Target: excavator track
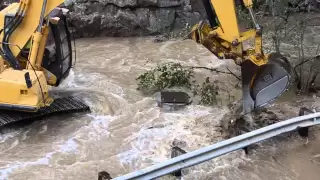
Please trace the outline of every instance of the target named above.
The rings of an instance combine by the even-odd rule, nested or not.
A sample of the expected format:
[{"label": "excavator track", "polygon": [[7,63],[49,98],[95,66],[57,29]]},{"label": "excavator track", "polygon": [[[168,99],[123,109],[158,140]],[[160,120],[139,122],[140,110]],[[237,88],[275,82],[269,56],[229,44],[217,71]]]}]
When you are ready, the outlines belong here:
[{"label": "excavator track", "polygon": [[89,106],[85,104],[81,101],[75,97],[62,97],[64,98],[59,98],[55,99],[51,106],[41,109],[37,112],[21,112],[4,110],[0,110],[0,127],[3,126],[13,123],[18,122],[29,120],[33,120],[57,114],[77,113],[84,112],[90,112],[90,110]]}]

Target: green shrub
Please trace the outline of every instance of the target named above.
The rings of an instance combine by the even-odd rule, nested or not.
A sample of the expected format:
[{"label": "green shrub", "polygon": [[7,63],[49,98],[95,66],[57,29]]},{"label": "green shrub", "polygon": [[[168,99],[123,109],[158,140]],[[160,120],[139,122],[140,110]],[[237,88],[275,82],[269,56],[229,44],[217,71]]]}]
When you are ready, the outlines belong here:
[{"label": "green shrub", "polygon": [[138,87],[137,89],[147,94],[151,94],[168,88],[177,87],[182,88],[186,88],[193,92],[193,96],[199,96],[200,98],[199,103],[203,105],[217,105],[217,99],[219,88],[216,82],[211,82],[208,76],[205,82],[200,86],[194,78],[194,72],[192,68],[183,67],[180,63],[165,63],[165,64],[159,65],[155,68],[148,71],[137,77],[138,83]]},{"label": "green shrub", "polygon": [[215,84],[218,82],[211,82],[208,77],[207,77],[205,82],[203,83],[201,88],[200,89],[200,93],[199,93],[201,98],[200,103],[200,104],[205,105],[217,105],[217,97],[219,94],[219,87]]},{"label": "green shrub", "polygon": [[138,82],[138,90],[144,91],[145,92],[149,92],[154,93],[152,92],[160,91],[166,88],[169,88],[177,86],[178,87],[184,87],[190,89],[191,87],[191,80],[193,77],[193,70],[182,67],[182,65],[178,63],[167,63],[160,65],[153,69],[144,73],[137,78]]}]

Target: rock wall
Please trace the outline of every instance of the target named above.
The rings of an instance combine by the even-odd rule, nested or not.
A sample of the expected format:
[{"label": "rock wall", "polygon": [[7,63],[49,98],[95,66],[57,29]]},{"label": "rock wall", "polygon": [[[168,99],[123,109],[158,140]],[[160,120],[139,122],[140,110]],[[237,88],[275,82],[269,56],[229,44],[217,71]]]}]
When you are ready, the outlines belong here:
[{"label": "rock wall", "polygon": [[69,0],[65,2],[66,7],[71,10],[71,22],[76,28],[75,36],[80,37],[107,36],[130,36],[151,35],[155,35],[169,32],[174,30],[183,28],[187,25],[192,25],[198,22],[203,16],[201,9],[201,0]]},{"label": "rock wall", "polygon": [[[176,30],[180,30],[188,25],[193,25],[206,16],[202,3],[202,0],[65,0],[65,6],[71,10],[71,22],[75,27],[75,33],[76,37],[110,36],[128,36],[151,35],[161,34]],[[314,5],[319,5],[320,0],[285,0],[297,4],[313,4],[312,7],[317,7]],[[255,0],[257,6],[265,3],[265,0]],[[4,4],[20,1],[18,0],[3,0]],[[243,0],[235,0],[238,2]]]},{"label": "rock wall", "polygon": [[[75,28],[75,37],[82,37],[107,36],[129,36],[156,35],[166,33],[175,30],[179,30],[189,25],[189,26],[199,22],[199,21],[203,16],[202,0],[65,0],[64,5],[62,6],[69,8],[71,13],[70,22]],[[1,5],[6,5],[20,0],[4,0]],[[2,9],[5,6],[1,6]]]}]

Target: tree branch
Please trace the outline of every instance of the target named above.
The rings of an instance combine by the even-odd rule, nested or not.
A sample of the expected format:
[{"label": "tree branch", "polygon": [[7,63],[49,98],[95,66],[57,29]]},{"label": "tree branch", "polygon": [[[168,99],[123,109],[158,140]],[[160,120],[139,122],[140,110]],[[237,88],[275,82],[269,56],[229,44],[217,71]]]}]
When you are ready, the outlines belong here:
[{"label": "tree branch", "polygon": [[212,72],[227,74],[232,75],[238,79],[239,81],[242,79],[235,74],[228,68],[227,68],[229,72],[226,72],[218,70],[213,68],[203,67],[201,66],[197,67],[191,66],[187,66],[188,68],[195,69],[203,69],[208,70]]}]

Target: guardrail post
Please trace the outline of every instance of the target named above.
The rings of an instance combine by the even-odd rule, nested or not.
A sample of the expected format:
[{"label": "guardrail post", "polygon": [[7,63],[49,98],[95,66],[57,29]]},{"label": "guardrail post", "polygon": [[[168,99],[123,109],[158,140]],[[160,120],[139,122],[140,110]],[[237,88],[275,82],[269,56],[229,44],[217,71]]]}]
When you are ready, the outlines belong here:
[{"label": "guardrail post", "polygon": [[[297,131],[300,136],[305,138],[308,137],[309,133],[309,127],[304,127],[300,128],[297,128]],[[315,112],[305,107],[301,107],[303,108],[300,108],[299,112],[299,116],[302,116],[313,113]]]}]

